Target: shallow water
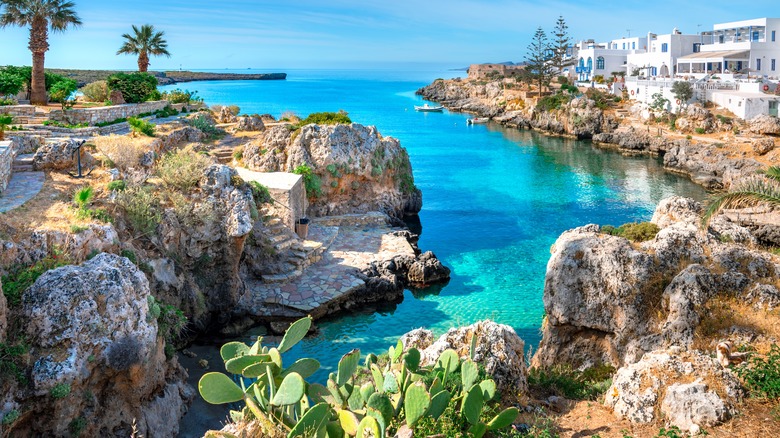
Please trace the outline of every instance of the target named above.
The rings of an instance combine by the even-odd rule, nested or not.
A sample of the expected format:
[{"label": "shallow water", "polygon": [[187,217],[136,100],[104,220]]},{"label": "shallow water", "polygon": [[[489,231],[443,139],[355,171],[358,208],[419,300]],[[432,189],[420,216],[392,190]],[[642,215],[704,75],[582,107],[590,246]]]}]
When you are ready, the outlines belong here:
[{"label": "shallow water", "polygon": [[673,194],[703,199],[707,192],[687,179],[664,171],[658,159],[623,155],[593,147],[589,142],[552,138],[490,124],[466,126],[467,115],[452,113],[417,113],[412,108],[423,101],[413,91],[439,77],[452,76],[452,72],[314,71],[291,71],[288,81],[251,81],[191,83],[178,86],[198,91],[207,103],[238,104],[244,113],[270,113],[276,116],[290,110],[302,115],[317,111],[346,110],[354,122],[376,125],[382,134],[397,137],[410,154],[417,186],[423,191],[421,250],[432,250],[453,272],[448,285],[416,293],[407,290],[402,304],[381,306],[318,322],[319,332],[290,351],[288,361],[303,355],[320,359],[324,370],[314,378],[322,379],[336,364],[341,355],[353,348],[377,354],[396,342],[399,336],[413,328],[428,327],[438,335],[451,327],[468,324],[487,318],[512,326],[526,342],[526,346],[536,348],[543,314],[542,293],[550,247],[564,230],[590,223],[619,225],[626,222],[649,220],[658,201]]}]

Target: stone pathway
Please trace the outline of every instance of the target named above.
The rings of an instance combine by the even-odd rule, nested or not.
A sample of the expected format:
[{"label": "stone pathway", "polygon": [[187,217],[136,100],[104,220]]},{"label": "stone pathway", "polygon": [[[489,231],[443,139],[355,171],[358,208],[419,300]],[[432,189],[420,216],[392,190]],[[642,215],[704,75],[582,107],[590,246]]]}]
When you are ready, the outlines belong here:
[{"label": "stone pathway", "polygon": [[4,213],[19,207],[39,193],[43,187],[45,179],[45,172],[16,172],[12,174],[7,190],[0,195],[0,213]]},{"label": "stone pathway", "polygon": [[314,222],[310,226],[309,239],[314,241],[331,238],[336,227],[338,233],[323,255],[322,260],[311,266],[295,279],[285,283],[264,283],[260,280],[251,280],[246,282],[248,291],[241,303],[250,313],[259,316],[271,316],[279,306],[305,314],[322,315],[326,310],[327,304],[341,299],[366,285],[358,273],[373,261],[389,259],[396,255],[403,254],[414,256],[414,251],[405,238],[388,234],[395,230],[388,225],[375,223],[349,224],[351,220],[359,217],[344,217],[345,224],[334,226],[333,218],[326,218],[326,221]]}]

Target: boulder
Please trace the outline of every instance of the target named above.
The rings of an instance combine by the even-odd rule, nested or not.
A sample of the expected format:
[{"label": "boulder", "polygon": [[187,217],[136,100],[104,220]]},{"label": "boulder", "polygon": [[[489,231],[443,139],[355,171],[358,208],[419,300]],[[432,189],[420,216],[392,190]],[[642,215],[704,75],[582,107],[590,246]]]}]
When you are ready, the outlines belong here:
[{"label": "boulder", "polygon": [[231,111],[229,107],[222,106],[220,110],[216,117],[216,121],[222,124],[235,123],[237,120],[236,116]]},{"label": "boulder", "polygon": [[764,155],[773,150],[775,147],[774,139],[770,138],[760,138],[752,140],[752,148],[755,153],[759,155]]},{"label": "boulder", "polygon": [[39,171],[62,170],[67,169],[75,171],[77,162],[76,151],[78,150],[81,155],[81,164],[85,169],[95,161],[89,153],[79,148],[85,141],[69,140],[55,142],[48,143],[38,148],[32,159],[33,169]]},{"label": "boulder", "polygon": [[683,222],[695,225],[701,223],[701,216],[703,209],[702,204],[692,199],[676,196],[662,199],[657,206],[652,217],[651,222],[656,224],[660,228],[665,228],[675,223]]},{"label": "boulder", "polygon": [[126,104],[126,102],[121,91],[117,90],[112,90],[110,94],[109,100],[111,101],[112,105],[122,105]]},{"label": "boulder", "polygon": [[17,154],[25,154],[34,153],[42,146],[46,144],[46,140],[45,137],[37,135],[14,136],[6,131],[6,135],[9,136],[14,143]]},{"label": "boulder", "polygon": [[[98,255],[80,266],[67,266],[45,272],[22,296],[21,314],[27,322],[24,335],[34,361],[30,374],[30,391],[13,392],[16,401],[34,413],[14,425],[14,432],[24,436],[67,436],[72,423],[80,417],[88,420],[82,433],[86,436],[129,436],[135,421],[139,434],[146,436],[175,436],[178,432],[178,422],[194,395],[194,390],[185,385],[186,373],[175,360],[166,360],[163,340],[159,338],[156,318],[150,310],[150,289],[145,275],[127,258],[105,253]],[[51,398],[52,390],[65,395],[58,398]]]},{"label": "boulder", "polygon": [[717,360],[697,351],[680,353],[680,349],[654,351],[643,356],[641,360],[633,364],[620,368],[614,376],[612,385],[607,391],[604,404],[613,409],[616,416],[620,419],[626,419],[635,423],[649,423],[655,421],[660,413],[670,424],[688,432],[697,433],[700,426],[712,426],[720,424],[736,413],[736,406],[745,394],[739,381],[730,370],[722,368]]},{"label": "boulder", "polygon": [[252,116],[245,116],[243,117],[238,117],[236,127],[234,128],[234,132],[251,131],[262,131],[265,129],[265,125],[260,117]]},{"label": "boulder", "polygon": [[470,356],[470,348],[473,336],[477,336],[476,347],[474,351],[474,361],[484,366],[485,370],[495,381],[500,391],[515,393],[524,393],[527,389],[527,370],[524,358],[524,343],[512,328],[508,326],[486,320],[464,327],[451,329],[432,344],[433,335],[429,330],[418,329],[403,335],[401,339],[406,349],[413,347],[421,351],[422,365],[427,366],[435,363],[441,353],[448,349],[454,349],[463,360]]},{"label": "boulder", "polygon": [[442,281],[450,278],[450,269],[443,265],[432,252],[429,251],[417,257],[415,261],[409,268],[407,276],[408,282],[412,284],[428,284]]},{"label": "boulder", "polygon": [[763,114],[751,119],[748,123],[749,127],[748,128],[750,132],[763,135],[780,135],[780,121],[779,117]]}]

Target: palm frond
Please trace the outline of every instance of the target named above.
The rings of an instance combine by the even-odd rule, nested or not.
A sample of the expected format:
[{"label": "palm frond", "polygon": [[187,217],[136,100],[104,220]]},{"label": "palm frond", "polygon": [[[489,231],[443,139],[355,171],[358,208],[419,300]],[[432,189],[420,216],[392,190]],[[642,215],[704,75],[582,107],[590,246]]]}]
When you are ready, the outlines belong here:
[{"label": "palm frond", "polygon": [[702,218],[703,225],[707,226],[713,217],[725,209],[754,207],[758,205],[765,204],[776,206],[780,206],[780,185],[775,180],[758,177],[748,179],[734,188],[731,192],[718,196],[710,202]]},{"label": "palm frond", "polygon": [[767,177],[772,179],[775,180],[780,181],[780,166],[772,166],[764,170],[763,170],[759,172]]}]

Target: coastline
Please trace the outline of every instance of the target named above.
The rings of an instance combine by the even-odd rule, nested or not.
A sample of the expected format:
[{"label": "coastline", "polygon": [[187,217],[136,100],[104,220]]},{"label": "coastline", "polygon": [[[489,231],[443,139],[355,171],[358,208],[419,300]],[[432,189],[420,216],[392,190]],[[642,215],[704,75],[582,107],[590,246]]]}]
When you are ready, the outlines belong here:
[{"label": "coastline", "polygon": [[[162,86],[188,82],[222,80],[285,80],[288,73],[264,73],[250,74],[228,73],[219,73],[184,71],[149,71],[149,73],[155,76],[158,80],[158,85]],[[122,70],[90,70],[68,69],[47,69],[48,72],[61,75],[76,80],[79,87],[95,81],[104,80],[113,74],[123,72]]]}]

